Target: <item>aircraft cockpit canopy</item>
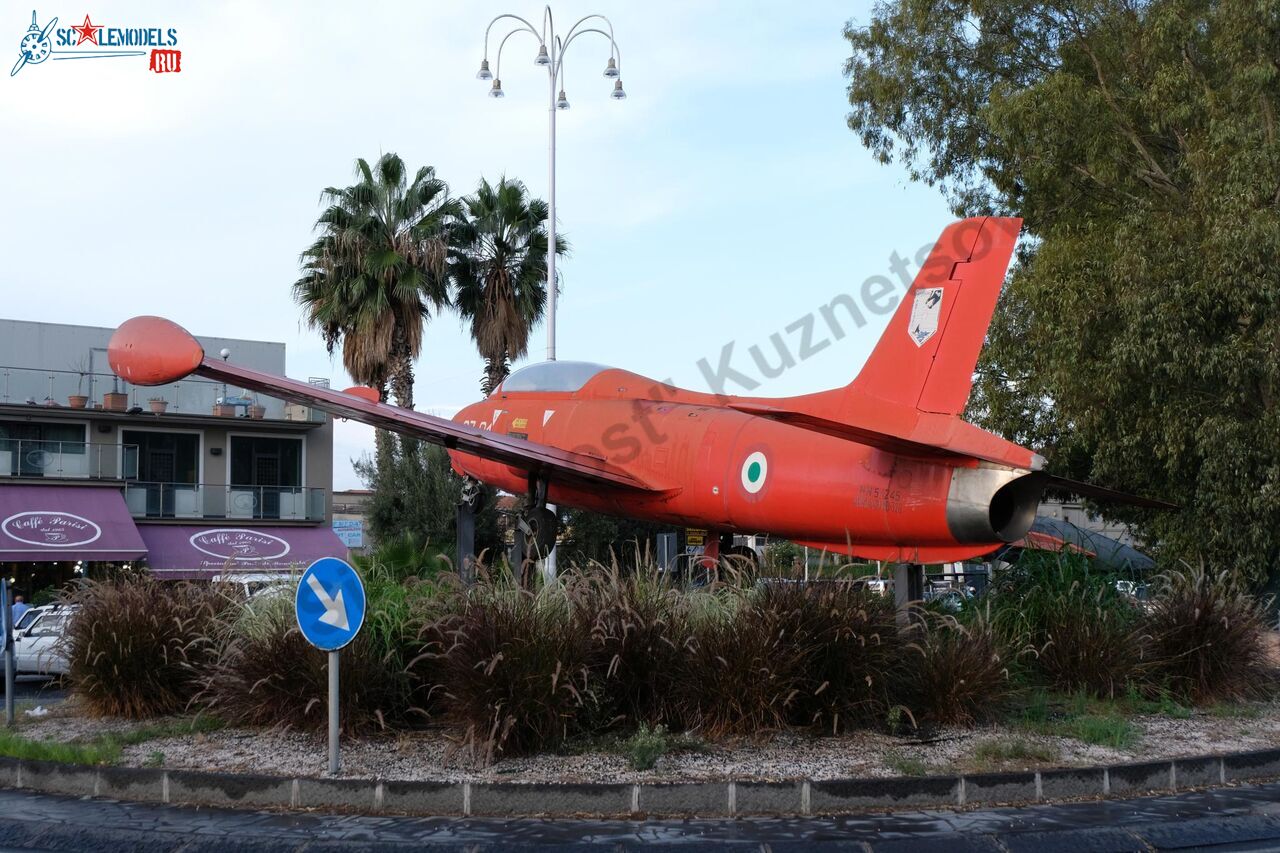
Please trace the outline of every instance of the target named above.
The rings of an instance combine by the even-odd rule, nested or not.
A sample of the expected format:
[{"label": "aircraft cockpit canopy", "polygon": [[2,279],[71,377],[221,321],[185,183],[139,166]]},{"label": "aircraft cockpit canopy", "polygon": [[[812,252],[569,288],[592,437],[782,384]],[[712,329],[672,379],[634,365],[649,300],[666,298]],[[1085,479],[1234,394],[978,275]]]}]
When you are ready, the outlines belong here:
[{"label": "aircraft cockpit canopy", "polygon": [[580,390],[587,382],[599,373],[610,368],[603,365],[587,362],[557,360],[539,363],[527,366],[509,375],[502,384],[502,392],[572,392]]}]

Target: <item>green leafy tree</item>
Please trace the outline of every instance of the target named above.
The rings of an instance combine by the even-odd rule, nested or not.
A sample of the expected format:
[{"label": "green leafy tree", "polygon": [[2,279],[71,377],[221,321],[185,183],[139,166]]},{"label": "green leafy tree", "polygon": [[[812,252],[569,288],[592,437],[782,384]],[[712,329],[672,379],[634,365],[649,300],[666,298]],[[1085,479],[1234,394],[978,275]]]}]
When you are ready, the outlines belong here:
[{"label": "green leafy tree", "polygon": [[1132,523],[1166,551],[1201,554],[1218,565],[1274,577],[1280,556],[1280,374],[1280,52],[1280,4],[1199,0],[949,0],[896,0],[876,4],[869,27],[848,26],[850,126],[881,160],[906,163],[915,178],[942,187],[958,214],[1011,213],[1022,216],[1027,233],[993,323],[971,405],[971,415],[1010,438],[1048,451],[1054,472],[1128,490],[1167,496],[1184,509],[1165,513],[1107,506],[1107,515]]},{"label": "green leafy tree", "polygon": [[620,566],[634,567],[655,556],[656,534],[671,531],[670,525],[605,515],[581,509],[566,508],[561,512],[564,540],[559,547],[560,560],[566,565],[584,566],[593,562],[608,566],[616,559]]},{"label": "green leafy tree", "polygon": [[[464,198],[465,215],[454,234],[451,269],[456,288],[455,305],[465,321],[469,322],[471,334],[486,365],[481,389],[486,396],[508,375],[510,362],[527,354],[531,329],[541,318],[547,301],[546,268],[548,241],[546,226],[548,207],[543,200],[529,198],[523,182],[502,178],[496,186],[483,179],[474,195]],[[569,251],[567,239],[557,236],[557,256]]]},{"label": "green leafy tree", "polygon": [[400,156],[387,152],[372,165],[362,158],[356,161],[357,183],[344,188],[327,187],[321,197],[327,206],[316,223],[320,235],[302,255],[303,275],[294,285],[294,297],[303,307],[308,324],[320,332],[330,353],[341,345],[344,366],[355,381],[375,387],[386,397],[388,386],[398,406],[413,408],[413,362],[421,352],[424,326],[431,312],[448,304],[447,258],[450,228],[461,210],[457,202],[449,199],[447,186],[430,167],[420,168],[411,178]]},{"label": "green leafy tree", "polygon": [[[389,464],[379,465],[367,457],[354,463],[355,470],[372,492],[366,513],[370,535],[379,547],[405,543],[404,547],[421,554],[425,548],[453,559],[456,540],[456,507],[460,498],[461,478],[454,474],[446,449],[410,439],[391,449]],[[488,549],[491,561],[499,551],[500,537],[493,490],[483,490],[476,516],[476,540],[477,554]]]}]

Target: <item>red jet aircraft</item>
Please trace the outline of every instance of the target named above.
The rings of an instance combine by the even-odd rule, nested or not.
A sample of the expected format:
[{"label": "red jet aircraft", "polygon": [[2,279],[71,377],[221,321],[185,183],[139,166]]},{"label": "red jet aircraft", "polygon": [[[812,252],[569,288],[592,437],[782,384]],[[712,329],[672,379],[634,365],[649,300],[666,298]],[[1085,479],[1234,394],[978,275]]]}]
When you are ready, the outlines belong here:
[{"label": "red jet aircraft", "polygon": [[543,551],[554,541],[556,525],[546,502],[709,530],[707,559],[717,557],[718,533],[759,532],[865,559],[919,563],[949,562],[984,555],[1027,534],[1044,488],[1150,506],[1168,505],[1046,475],[1044,457],[962,420],[976,364],[1022,221],[992,217],[964,220],[946,228],[862,370],[846,388],[787,398],[719,396],[675,388],[624,370],[579,362],[557,361],[532,365],[510,375],[489,397],[462,410],[452,421],[382,403],[372,389],[329,390],[206,358],[201,345],[181,327],[159,317],[135,317],[118,328],[109,345],[109,363],[119,376],[138,385],[162,385],[194,373],[445,446],[456,471],[506,491],[531,495],[525,525]]}]

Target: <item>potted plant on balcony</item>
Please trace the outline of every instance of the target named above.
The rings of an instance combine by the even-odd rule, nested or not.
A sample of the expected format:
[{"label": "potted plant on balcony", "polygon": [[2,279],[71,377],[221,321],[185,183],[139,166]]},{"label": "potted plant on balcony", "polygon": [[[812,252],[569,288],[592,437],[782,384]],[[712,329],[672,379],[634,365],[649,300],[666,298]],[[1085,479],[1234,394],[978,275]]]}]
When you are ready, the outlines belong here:
[{"label": "potted plant on balcony", "polygon": [[257,395],[255,394],[251,405],[247,407],[248,416],[252,419],[260,420],[264,418],[266,409],[261,403]]},{"label": "potted plant on balcony", "polygon": [[221,417],[236,417],[236,406],[228,403],[223,403],[220,398],[213,406],[213,415]]},{"label": "potted plant on balcony", "polygon": [[112,390],[104,393],[103,402],[104,409],[111,411],[116,411],[121,412],[126,410],[128,406],[128,394],[119,390],[118,382],[118,378],[113,376]]},{"label": "potted plant on balcony", "polygon": [[89,368],[87,358],[81,357],[72,365],[72,369],[77,373],[78,377],[77,393],[68,397],[68,403],[71,408],[78,409],[85,409],[88,404],[89,398],[84,392],[84,386],[85,380],[89,373]]},{"label": "potted plant on balcony", "polygon": [[167,410],[168,402],[164,397],[153,397],[148,399],[148,402],[151,412],[157,414],[163,414]]}]

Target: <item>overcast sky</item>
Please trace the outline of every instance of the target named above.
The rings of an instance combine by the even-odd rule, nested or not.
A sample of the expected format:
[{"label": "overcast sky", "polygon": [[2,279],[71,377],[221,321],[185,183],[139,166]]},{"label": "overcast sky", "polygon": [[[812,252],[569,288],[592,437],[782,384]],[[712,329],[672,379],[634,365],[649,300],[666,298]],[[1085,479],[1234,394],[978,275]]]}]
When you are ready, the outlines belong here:
[{"label": "overcast sky", "polygon": [[[104,2],[71,7],[59,2],[36,6],[41,25],[56,14],[59,28],[82,23],[87,10],[96,26],[175,28],[182,59],[181,73],[151,74],[145,58],[44,62],[0,78],[0,317],[111,326],[139,313],[164,314],[198,333],[286,342],[289,374],[349,384],[340,364],[303,325],[290,293],[326,185],[350,183],[354,158],[395,150],[412,167],[431,164],[457,195],[471,191],[480,178],[518,177],[543,198],[547,188],[547,80],[531,39],[512,38],[503,57],[504,100],[490,99],[476,77],[487,21],[502,11],[537,18],[542,6],[505,2]],[[621,48],[627,101],[609,100],[606,41],[584,36],[565,54],[569,111],[558,114],[558,217],[575,250],[562,267],[564,289],[558,319],[558,357],[605,362],[702,390],[717,373],[730,343],[729,367],[762,384],[753,393],[787,396],[849,383],[888,319],[884,313],[805,360],[798,359],[801,332],[785,328],[841,293],[857,294],[869,275],[891,276],[890,252],[911,259],[951,218],[936,191],[909,183],[903,169],[878,165],[847,127],[844,22],[867,20],[868,2],[574,2],[554,6],[561,30],[588,12],[609,15]],[[482,364],[457,317],[448,313],[430,322],[417,372],[417,408],[447,415],[477,398]],[[348,460],[372,448],[371,432],[357,424],[337,424],[335,488],[359,487]],[[11,61],[30,22],[30,4],[0,2],[0,44],[9,39]],[[772,380],[763,377],[748,351],[753,344],[776,366],[775,333],[798,363]],[[529,360],[545,357],[545,332],[537,330]],[[814,344],[829,336],[819,316]]]}]

